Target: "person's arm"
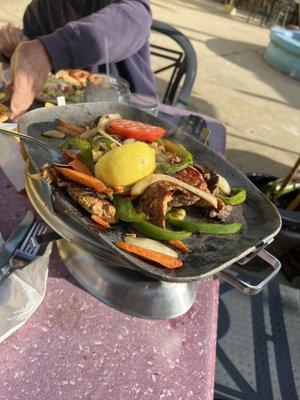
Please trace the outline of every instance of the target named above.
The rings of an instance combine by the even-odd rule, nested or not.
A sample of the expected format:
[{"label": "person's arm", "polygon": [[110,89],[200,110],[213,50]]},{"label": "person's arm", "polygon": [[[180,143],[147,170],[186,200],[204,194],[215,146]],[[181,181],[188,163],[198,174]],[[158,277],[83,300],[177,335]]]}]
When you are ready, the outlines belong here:
[{"label": "person's arm", "polygon": [[18,44],[26,39],[18,23],[14,22],[10,22],[3,26],[0,30],[0,62],[4,62],[8,63],[10,59]]},{"label": "person's arm", "polygon": [[105,37],[107,37],[109,62],[117,62],[127,58],[136,53],[143,45],[149,36],[152,20],[149,5],[149,0],[122,0],[118,2],[113,3],[94,13],[88,16],[78,20],[70,22],[61,28],[50,34],[39,37],[45,48],[48,54],[55,71],[64,68],[78,68],[87,67],[96,64],[100,65],[105,63],[104,44]]}]

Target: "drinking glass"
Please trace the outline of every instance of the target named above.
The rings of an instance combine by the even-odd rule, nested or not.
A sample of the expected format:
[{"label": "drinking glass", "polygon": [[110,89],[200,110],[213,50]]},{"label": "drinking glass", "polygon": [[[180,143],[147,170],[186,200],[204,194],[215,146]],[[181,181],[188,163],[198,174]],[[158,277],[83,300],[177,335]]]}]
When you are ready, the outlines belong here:
[{"label": "drinking glass", "polygon": [[124,103],[132,106],[156,116],[158,115],[160,102],[159,101],[158,97],[154,95],[153,96],[134,93],[128,93],[130,94],[125,94],[123,97],[123,101]]},{"label": "drinking glass", "polygon": [[103,101],[116,102],[122,102],[124,96],[130,94],[129,83],[125,79],[121,78],[116,78],[109,76],[105,74],[93,74],[88,77],[86,87],[84,91],[84,102],[99,102]]}]

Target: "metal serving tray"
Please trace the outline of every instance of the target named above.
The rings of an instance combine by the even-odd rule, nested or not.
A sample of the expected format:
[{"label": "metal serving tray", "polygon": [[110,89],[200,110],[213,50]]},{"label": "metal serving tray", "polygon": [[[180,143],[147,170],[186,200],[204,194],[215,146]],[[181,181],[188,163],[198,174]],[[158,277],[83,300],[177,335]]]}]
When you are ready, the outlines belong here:
[{"label": "metal serving tray", "polygon": [[[104,233],[98,230],[86,213],[79,208],[66,194],[63,189],[52,188],[54,198],[70,217],[80,222],[85,240],[80,241],[82,247],[94,253],[99,253],[98,245],[93,243],[87,249],[86,242],[90,242],[87,236],[91,235],[99,240],[99,247],[106,248],[108,252],[113,252],[123,259],[129,265],[141,272],[159,280],[178,282],[188,282],[216,274],[239,260],[246,260],[248,256],[270,243],[281,227],[281,220],[279,214],[273,204],[238,170],[226,160],[189,135],[156,117],[124,104],[114,103],[86,103],[48,109],[37,109],[26,114],[19,120],[19,128],[20,132],[41,138],[41,132],[55,128],[57,118],[63,117],[77,124],[89,124],[101,114],[112,113],[120,113],[123,117],[148,123],[163,126],[167,131],[167,137],[187,147],[193,153],[195,162],[207,163],[228,180],[232,186],[245,188],[247,192],[247,200],[242,206],[236,207],[230,221],[240,221],[243,226],[241,232],[233,235],[202,235],[194,234],[185,242],[192,250],[190,254],[182,256],[184,266],[178,270],[172,271],[166,270],[147,263],[120,250],[113,245],[116,240],[120,240],[124,233],[130,229],[129,225],[121,224],[112,227],[109,231]],[[25,145],[30,159],[39,166],[48,159],[48,155],[40,148]],[[43,139],[56,148],[62,142],[58,140],[45,138]],[[54,227],[64,238],[64,234]]]}]

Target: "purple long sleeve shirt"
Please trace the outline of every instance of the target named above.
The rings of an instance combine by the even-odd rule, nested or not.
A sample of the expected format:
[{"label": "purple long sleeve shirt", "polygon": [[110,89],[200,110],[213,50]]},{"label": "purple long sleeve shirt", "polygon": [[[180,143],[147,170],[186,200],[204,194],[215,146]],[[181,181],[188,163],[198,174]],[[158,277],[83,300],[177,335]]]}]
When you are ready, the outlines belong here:
[{"label": "purple long sleeve shirt", "polygon": [[151,0],[121,0],[117,1],[101,0],[33,0],[26,9],[23,22],[25,35],[31,39],[38,37],[42,42],[51,60],[54,71],[66,68],[84,68],[96,72],[105,72],[104,39],[107,37],[110,68],[112,75],[122,77],[129,81],[132,92],[147,94],[155,94],[154,76],[151,70],[149,37],[152,20],[149,4]]}]

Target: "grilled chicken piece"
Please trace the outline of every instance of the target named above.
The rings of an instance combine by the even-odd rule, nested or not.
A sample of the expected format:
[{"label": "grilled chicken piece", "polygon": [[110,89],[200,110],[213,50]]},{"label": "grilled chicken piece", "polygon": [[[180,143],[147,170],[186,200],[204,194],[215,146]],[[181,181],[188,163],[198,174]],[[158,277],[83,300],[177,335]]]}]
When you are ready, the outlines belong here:
[{"label": "grilled chicken piece", "polygon": [[47,163],[40,169],[40,173],[42,177],[46,182],[50,184],[53,182],[55,182],[57,186],[63,187],[61,186],[66,186],[66,182],[63,180],[61,175],[57,173],[57,171]]},{"label": "grilled chicken piece", "polygon": [[[165,217],[167,210],[169,204],[171,204],[173,197],[182,195],[186,199],[190,194],[189,192],[182,188],[178,186],[171,183],[165,182],[156,182],[149,186],[144,192],[140,198],[140,206],[142,211],[149,217],[151,222],[156,225],[165,228]],[[195,196],[197,199],[199,197]]]},{"label": "grilled chicken piece", "polygon": [[80,186],[72,183],[67,183],[67,191],[70,196],[73,200],[87,211],[92,214],[96,215],[104,219],[110,223],[113,224],[118,222],[118,220],[115,207],[105,199],[104,199],[102,194],[97,194],[91,189]]}]

